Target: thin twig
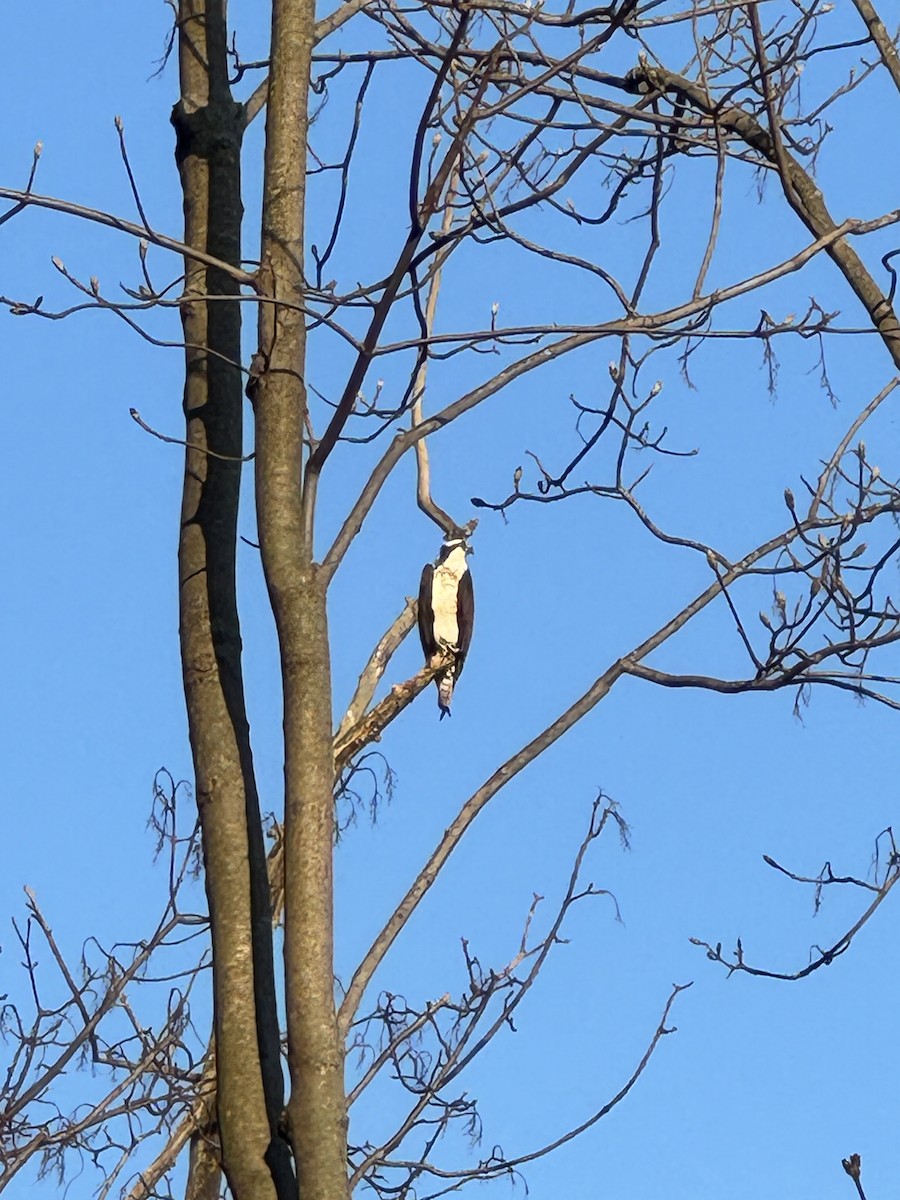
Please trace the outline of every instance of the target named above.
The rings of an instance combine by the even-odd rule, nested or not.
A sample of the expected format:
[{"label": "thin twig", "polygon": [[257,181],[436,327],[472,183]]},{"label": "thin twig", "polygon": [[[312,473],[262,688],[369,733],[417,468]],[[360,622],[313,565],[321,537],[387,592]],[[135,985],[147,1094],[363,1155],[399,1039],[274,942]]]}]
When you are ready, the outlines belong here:
[{"label": "thin twig", "polygon": [[130,407],[129,412],[133,420],[144,430],[156,438],[168,444],[180,445],[223,461],[238,462],[246,462],[255,459],[255,452],[242,456],[232,456],[219,453],[197,444],[163,434],[146,423],[136,409]]},{"label": "thin twig", "polygon": [[[90,221],[128,234],[139,239],[146,239],[160,247],[219,270],[229,277],[249,287],[256,288],[256,276],[210,254],[153,230],[100,210],[57,198],[38,195],[28,191],[0,187],[0,198],[14,201],[19,211],[32,205]],[[0,223],[15,214],[11,211],[0,218]]]}]

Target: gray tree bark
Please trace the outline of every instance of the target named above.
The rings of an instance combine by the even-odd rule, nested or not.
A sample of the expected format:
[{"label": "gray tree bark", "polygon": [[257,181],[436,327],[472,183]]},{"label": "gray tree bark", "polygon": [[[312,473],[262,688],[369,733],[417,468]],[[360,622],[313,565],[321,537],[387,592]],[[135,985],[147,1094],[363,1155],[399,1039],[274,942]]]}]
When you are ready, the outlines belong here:
[{"label": "gray tree bark", "polygon": [[331,686],[325,585],[312,545],[313,513],[303,511],[302,486],[307,398],[305,384],[306,331],[302,312],[307,115],[311,55],[315,32],[314,0],[274,0],[267,110],[260,280],[260,290],[276,302],[260,304],[258,370],[251,389],[256,417],[256,497],[262,560],[279,639],[284,705],[285,803],[285,977],[290,1091],[288,1124],[302,1200],[337,1200],[347,1194],[347,1125],[342,1046],[338,1033],[334,995],[333,936],[333,771]]},{"label": "gray tree bark", "polygon": [[[185,414],[187,447],[179,548],[180,627],[184,682],[201,825],[213,945],[213,983],[218,1080],[217,1119],[223,1167],[236,1200],[285,1200],[296,1193],[288,1148],[277,1132],[284,1103],[274,982],[271,919],[264,846],[243,691],[240,631],[236,600],[235,563],[242,446],[241,304],[206,298],[233,295],[236,287],[224,272],[186,259],[185,302],[182,313],[186,350]],[[232,100],[227,76],[225,0],[182,0],[179,10],[179,54],[181,98],[173,113],[185,214],[185,242],[238,266],[241,234],[240,151],[245,120],[241,106]],[[196,1147],[191,1171],[194,1183],[218,1172],[210,1166],[210,1143]]]}]

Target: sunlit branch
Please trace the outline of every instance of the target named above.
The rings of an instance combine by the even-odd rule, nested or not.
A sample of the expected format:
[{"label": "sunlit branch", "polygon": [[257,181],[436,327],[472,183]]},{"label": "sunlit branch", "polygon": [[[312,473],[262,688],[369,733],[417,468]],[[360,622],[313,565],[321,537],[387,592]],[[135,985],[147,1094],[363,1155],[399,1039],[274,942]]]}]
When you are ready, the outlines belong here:
[{"label": "sunlit branch", "polygon": [[[637,93],[672,93],[695,109],[715,118],[725,128],[740,137],[765,160],[778,166],[786,198],[808,229],[819,239],[842,228],[833,219],[825,204],[822,193],[812,178],[777,140],[777,125],[769,132],[765,131],[752,114],[736,106],[723,106],[707,95],[699,85],[673,72],[644,62],[631,72],[629,87]],[[900,367],[900,323],[890,303],[856,253],[843,236],[830,239],[826,249],[863,305],[881,335],[896,366]]]},{"label": "sunlit branch", "polygon": [[855,437],[884,400],[900,385],[900,377],[894,377],[857,415],[821,472],[816,490],[809,508],[807,519],[812,520],[816,519],[828,486],[833,479],[838,465]]},{"label": "sunlit branch", "polygon": [[415,599],[407,598],[404,608],[378,642],[359,678],[357,686],[336,734],[336,742],[340,742],[363,717],[394,653],[415,624],[417,607]]},{"label": "sunlit branch", "polygon": [[130,408],[129,413],[136,424],[146,432],[164,443],[184,446],[220,460],[239,462],[251,461],[255,457],[253,453],[243,456],[231,456],[220,454],[211,450],[207,447],[193,444],[181,439],[162,434],[146,423],[136,409]]},{"label": "sunlit branch", "polygon": [[888,71],[896,87],[900,92],[900,57],[895,43],[888,33],[871,0],[852,0],[856,7],[866,26],[873,43],[877,48],[884,66]]},{"label": "sunlit branch", "polygon": [[69,201],[38,195],[30,192],[0,187],[0,198],[12,200],[23,209],[32,206],[48,209],[109,227],[139,239],[145,239],[160,247],[207,266],[215,268],[236,281],[254,289],[256,285],[256,276],[203,251],[141,225],[126,220],[98,209],[86,207]]},{"label": "sunlit branch", "polygon": [[373,740],[377,740],[386,728],[428,685],[447,664],[443,657],[424,666],[410,679],[403,683],[393,685],[388,695],[366,714],[335,739],[335,773],[339,773],[356,753]]}]

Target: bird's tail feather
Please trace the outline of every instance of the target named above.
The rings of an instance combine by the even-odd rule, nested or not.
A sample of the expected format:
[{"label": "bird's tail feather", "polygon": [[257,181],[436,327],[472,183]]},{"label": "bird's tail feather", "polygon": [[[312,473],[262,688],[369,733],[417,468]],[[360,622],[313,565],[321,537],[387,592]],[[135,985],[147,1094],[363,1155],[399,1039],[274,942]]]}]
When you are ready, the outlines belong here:
[{"label": "bird's tail feather", "polygon": [[455,675],[454,667],[449,667],[443,674],[438,681],[438,702],[441,714],[441,720],[446,716],[452,715],[450,710],[450,706],[453,694]]}]

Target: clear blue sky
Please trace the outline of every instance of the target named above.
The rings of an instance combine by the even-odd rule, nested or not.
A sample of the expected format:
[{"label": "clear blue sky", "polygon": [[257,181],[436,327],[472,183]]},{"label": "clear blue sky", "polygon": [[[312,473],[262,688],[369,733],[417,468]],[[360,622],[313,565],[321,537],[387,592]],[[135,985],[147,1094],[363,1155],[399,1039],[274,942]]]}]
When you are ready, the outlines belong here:
[{"label": "clear blue sky", "polygon": [[[789,694],[728,698],[625,681],[586,720],[489,805],[378,975],[377,985],[420,1002],[463,986],[462,936],[486,965],[501,966],[515,953],[532,894],[559,897],[599,786],[616,799],[633,830],[628,854],[611,835],[594,848],[585,877],[616,893],[623,922],[602,898],[582,906],[517,1020],[474,1069],[466,1090],[480,1097],[486,1144],[518,1155],[576,1125],[621,1087],[650,1038],[672,983],[694,982],[672,1014],[676,1026],[631,1097],[594,1130],[526,1173],[533,1197],[571,1200],[851,1195],[840,1157],[860,1151],[869,1200],[887,1197],[897,1173],[895,915],[889,903],[844,958],[801,984],[726,977],[688,939],[743,943],[749,959],[774,969],[795,970],[848,927],[860,906],[857,897],[832,893],[814,920],[811,894],[765,868],[763,853],[810,875],[828,858],[838,871],[866,875],[875,836],[895,815],[897,718],[886,710],[823,692],[797,721]],[[108,942],[142,937],[165,885],[146,826],[155,769],[191,778],[177,645],[176,555],[182,455],[136,428],[128,408],[171,436],[181,434],[181,352],[151,348],[112,316],[90,313],[56,323],[0,315],[5,353],[2,604],[4,837],[0,841],[0,991],[21,992],[11,917],[23,913],[23,884],[33,887],[63,946],[74,956],[90,933]],[[622,508],[593,499],[513,510],[509,524],[483,513],[476,541],[477,634],[450,720],[439,724],[431,691],[403,716],[381,746],[398,781],[374,828],[362,819],[338,847],[338,962],[345,980],[465,798],[505,759],[710,580],[704,559],[657,545]],[[643,496],[663,524],[736,557],[784,526],[783,488],[813,476],[855,413],[891,377],[889,358],[873,337],[829,344],[836,409],[818,387],[813,345],[782,342],[778,396],[769,397],[758,345],[720,342],[698,357],[689,391],[672,353],[652,359],[644,379],[663,379],[657,418],[696,459],[659,461]],[[132,215],[112,118],[120,113],[146,208],[154,227],[179,235],[180,201],[168,115],[177,89],[174,64],[152,79],[169,29],[166,5],[100,2],[91,6],[19,5],[6,18],[6,118],[0,128],[2,183],[23,186],[37,139],[45,145],[35,190]],[[614,346],[602,343],[529,378],[432,444],[436,498],[466,520],[471,496],[504,497],[528,449],[557,464],[577,446],[567,396],[603,403]],[[437,552],[435,529],[415,510],[412,463],[402,463],[334,583],[331,614],[337,716],[373,643],[417,587],[421,564]],[[342,284],[379,275],[404,237],[404,136],[417,114],[422,88],[400,73],[376,81],[349,213],[355,226],[334,263]],[[78,277],[98,276],[105,290],[140,281],[134,246],[124,236],[33,209],[0,229],[0,293],[60,308],[75,296],[49,262],[57,254]],[[483,327],[496,300],[503,323],[603,319],[605,293],[526,271],[520,258],[500,248],[447,280],[445,327]],[[876,78],[847,100],[818,170],[835,216],[875,216],[896,202],[897,164],[867,165],[886,156],[873,105],[898,103]],[[718,286],[781,260],[808,240],[771,185],[761,205],[749,170],[728,173],[729,214],[710,278]],[[272,630],[255,552],[241,556],[247,682],[264,809],[278,809],[280,716]],[[664,222],[665,279],[651,301],[674,299],[704,237],[710,173],[680,171]],[[675,670],[741,674],[746,668],[727,614],[711,612],[653,661]],[[732,324],[804,310],[810,294],[858,322],[853,298],[824,262],[734,309]],[[344,447],[323,484],[321,549],[364,479],[375,451]],[[451,401],[499,360],[454,360],[433,369],[429,402]],[[633,227],[622,223],[581,235],[613,269],[634,272]],[[893,407],[866,436],[886,477],[900,472]],[[247,256],[254,254],[261,126],[246,143]],[[232,12],[248,59],[264,54],[264,26],[255,5],[243,2]],[[332,342],[313,347],[312,380],[327,393],[337,388],[343,361]],[[381,1128],[392,1103],[388,1090],[365,1104],[353,1134]],[[346,108],[337,101],[320,118],[322,145],[340,145]],[[313,191],[312,239],[328,236],[328,191]],[[412,674],[420,655],[411,638],[397,658],[392,679]],[[837,5],[835,35],[858,36],[853,13]],[[150,255],[156,279],[178,273],[176,260]],[[156,334],[178,340],[174,313],[151,324]],[[14,1200],[34,1193],[26,1175],[9,1189]],[[69,1196],[89,1196],[94,1180],[82,1175]],[[881,666],[897,675],[895,652]]]}]

